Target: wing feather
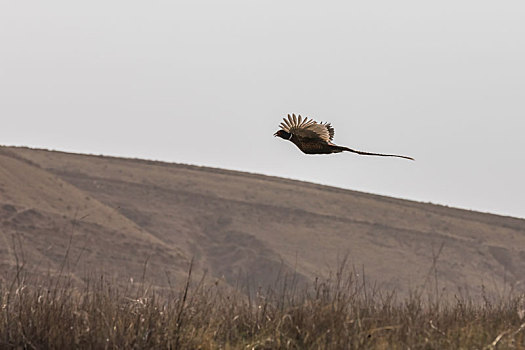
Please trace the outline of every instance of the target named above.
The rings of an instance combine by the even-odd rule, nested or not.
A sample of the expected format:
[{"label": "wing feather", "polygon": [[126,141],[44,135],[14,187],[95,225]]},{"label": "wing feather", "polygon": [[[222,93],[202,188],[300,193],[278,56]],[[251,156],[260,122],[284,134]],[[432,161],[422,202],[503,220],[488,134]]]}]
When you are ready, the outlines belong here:
[{"label": "wing feather", "polygon": [[287,118],[283,118],[283,122],[280,123],[280,127],[287,132],[291,133],[300,137],[306,138],[317,139],[328,143],[332,141],[334,134],[334,130],[330,123],[327,122],[323,123],[318,123],[315,121],[306,117],[303,119],[302,115],[289,114],[288,113]]},{"label": "wing feather", "polygon": [[285,123],[288,127],[289,129],[292,125],[291,122],[292,120],[289,114],[288,116],[288,120],[285,118],[283,118],[283,119]]},{"label": "wing feather", "polygon": [[321,121],[321,125],[324,125],[327,129],[329,133],[329,140],[332,141],[334,137],[335,131],[331,124],[332,123],[327,122],[323,123]]}]

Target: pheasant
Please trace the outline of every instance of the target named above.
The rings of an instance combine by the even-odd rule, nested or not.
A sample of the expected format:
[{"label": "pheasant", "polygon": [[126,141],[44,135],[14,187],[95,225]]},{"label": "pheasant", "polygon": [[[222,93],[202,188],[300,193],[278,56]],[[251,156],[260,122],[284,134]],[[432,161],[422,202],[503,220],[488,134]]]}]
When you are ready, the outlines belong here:
[{"label": "pheasant", "polygon": [[324,154],[339,153],[345,151],[356,153],[361,155],[365,155],[389,157],[397,157],[411,160],[415,160],[411,157],[401,155],[374,153],[360,151],[341,146],[336,145],[332,142],[334,135],[334,129],[329,122],[319,123],[311,119],[303,118],[299,115],[288,115],[288,119],[284,118],[280,125],[281,129],[277,131],[274,135],[292,142],[305,154]]}]

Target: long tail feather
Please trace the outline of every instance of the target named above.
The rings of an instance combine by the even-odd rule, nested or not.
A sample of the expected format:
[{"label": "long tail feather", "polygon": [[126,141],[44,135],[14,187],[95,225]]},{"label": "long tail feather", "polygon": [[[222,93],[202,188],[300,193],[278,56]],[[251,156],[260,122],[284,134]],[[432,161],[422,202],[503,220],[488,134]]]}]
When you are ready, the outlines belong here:
[{"label": "long tail feather", "polygon": [[415,159],[411,157],[401,155],[387,154],[375,153],[360,151],[348,148],[349,147],[338,146],[342,148],[342,150],[351,152],[356,153],[362,155],[378,156],[389,157],[395,157],[402,158],[415,161]]}]

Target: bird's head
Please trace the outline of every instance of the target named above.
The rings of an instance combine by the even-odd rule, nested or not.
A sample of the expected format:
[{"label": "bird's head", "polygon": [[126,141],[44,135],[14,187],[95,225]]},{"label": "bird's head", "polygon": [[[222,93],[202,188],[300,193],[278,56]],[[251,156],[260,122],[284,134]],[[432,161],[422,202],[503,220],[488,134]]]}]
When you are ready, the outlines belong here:
[{"label": "bird's head", "polygon": [[274,136],[275,136],[288,140],[292,139],[291,138],[292,134],[287,132],[286,131],[281,129],[282,130],[278,130],[275,134],[274,132]]}]

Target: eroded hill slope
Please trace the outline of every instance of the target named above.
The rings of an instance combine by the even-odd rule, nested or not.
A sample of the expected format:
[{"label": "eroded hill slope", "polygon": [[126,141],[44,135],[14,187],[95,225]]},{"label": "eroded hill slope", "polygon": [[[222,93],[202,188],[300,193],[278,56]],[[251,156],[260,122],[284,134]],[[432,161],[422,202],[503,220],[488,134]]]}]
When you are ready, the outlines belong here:
[{"label": "eroded hill slope", "polygon": [[5,244],[0,250],[0,260],[5,267],[13,262],[9,242],[15,233],[23,237],[26,254],[45,261],[41,268],[57,269],[73,231],[72,248],[84,268],[104,270],[116,278],[139,278],[148,259],[148,281],[159,286],[166,286],[168,276],[182,277],[190,259],[194,256],[196,268],[231,284],[248,279],[261,285],[272,283],[282,271],[296,271],[299,279],[306,281],[334,270],[346,254],[357,269],[364,267],[368,279],[389,288],[404,290],[421,286],[427,281],[434,257],[443,245],[437,265],[440,286],[454,291],[458,286],[475,290],[483,283],[487,289],[497,291],[505,282],[519,287],[525,276],[525,220],[480,213],[385,197],[267,176],[186,165],[18,148],[2,147],[0,151],[0,228]]}]

